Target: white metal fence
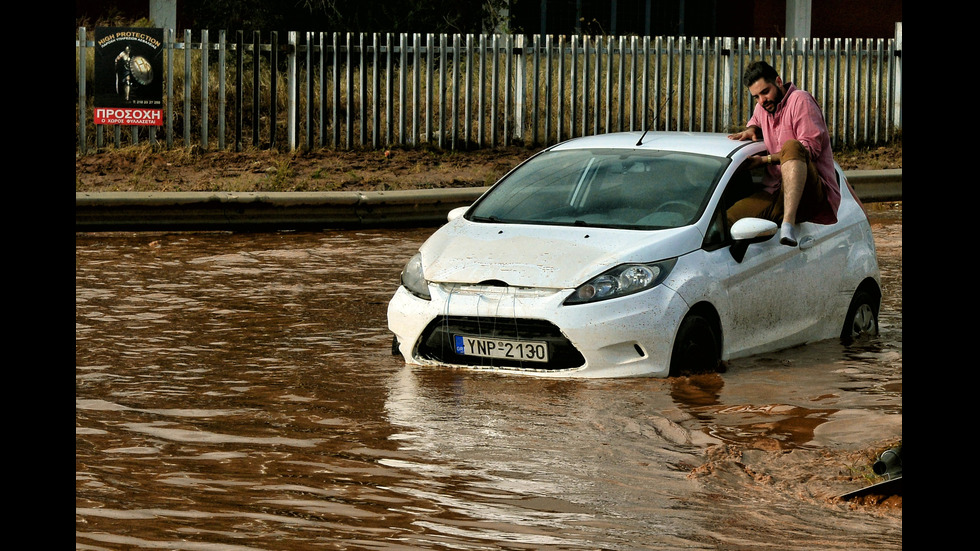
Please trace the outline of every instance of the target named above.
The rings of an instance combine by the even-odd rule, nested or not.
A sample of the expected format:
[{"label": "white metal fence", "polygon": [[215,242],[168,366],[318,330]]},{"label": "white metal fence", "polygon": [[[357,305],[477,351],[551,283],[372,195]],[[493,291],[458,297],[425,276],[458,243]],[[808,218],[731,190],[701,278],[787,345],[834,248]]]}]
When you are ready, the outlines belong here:
[{"label": "white metal fence", "polygon": [[729,131],[745,124],[753,105],[740,77],[748,61],[767,59],[785,80],[813,93],[823,110],[835,145],[886,143],[901,134],[902,41],[900,23],[893,39],[819,39],[472,35],[316,33],[289,33],[282,44],[277,33],[228,36],[223,30],[213,42],[205,30],[193,42],[190,29],[177,41],[170,30],[165,33],[164,125],[160,127],[109,127],[92,125],[93,43],[81,27],[76,42],[78,92],[76,150],[82,152],[147,142],[166,147],[236,148],[370,148],[429,145],[452,149],[469,149],[513,144],[544,145],[577,136],[627,130]]}]

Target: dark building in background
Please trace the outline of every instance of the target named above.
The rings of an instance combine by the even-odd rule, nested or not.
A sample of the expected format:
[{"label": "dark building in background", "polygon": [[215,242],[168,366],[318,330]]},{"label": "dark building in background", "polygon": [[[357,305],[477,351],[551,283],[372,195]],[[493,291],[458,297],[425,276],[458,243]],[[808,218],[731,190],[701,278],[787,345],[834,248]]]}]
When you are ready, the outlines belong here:
[{"label": "dark building in background", "polygon": [[[895,36],[895,24],[902,21],[902,0],[509,0],[509,29],[516,33],[563,35],[581,34],[592,35],[777,37],[787,37],[787,13],[789,9],[809,9],[809,36],[815,38],[890,38]],[[76,0],[76,21],[86,20],[93,25],[103,18],[119,15],[135,20],[149,17],[151,1],[166,1],[175,6],[177,30],[194,26],[184,12],[182,0]],[[345,29],[298,28],[290,30],[304,31],[309,30],[372,32],[377,29]],[[307,26],[317,27],[316,17],[310,14],[303,20]],[[297,0],[287,0],[291,10],[299,4]],[[389,0],[366,0],[380,5]],[[224,29],[230,31],[251,29]]]},{"label": "dark building in background", "polygon": [[[561,34],[667,36],[787,37],[787,6],[795,0],[514,0],[511,4],[511,27],[524,34]],[[814,0],[809,2],[811,28],[809,35],[815,38],[889,38],[895,36],[895,24],[902,21],[902,0]]]}]

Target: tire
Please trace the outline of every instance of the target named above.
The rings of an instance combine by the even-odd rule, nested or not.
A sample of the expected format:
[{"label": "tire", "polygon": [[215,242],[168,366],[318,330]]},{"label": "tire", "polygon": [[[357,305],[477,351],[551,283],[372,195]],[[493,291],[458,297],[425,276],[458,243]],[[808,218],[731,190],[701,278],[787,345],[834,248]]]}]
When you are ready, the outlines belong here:
[{"label": "tire", "polygon": [[712,372],[720,371],[721,358],[719,341],[715,327],[708,319],[698,314],[688,314],[681,323],[676,337],[671,356],[670,375],[674,376],[689,373]]},{"label": "tire", "polygon": [[399,344],[396,336],[393,336],[392,338],[391,353],[394,357],[400,355]]},{"label": "tire", "polygon": [[878,318],[880,301],[877,296],[864,290],[858,290],[853,297],[847,312],[841,334],[841,339],[850,342],[862,336],[873,336],[879,333]]}]

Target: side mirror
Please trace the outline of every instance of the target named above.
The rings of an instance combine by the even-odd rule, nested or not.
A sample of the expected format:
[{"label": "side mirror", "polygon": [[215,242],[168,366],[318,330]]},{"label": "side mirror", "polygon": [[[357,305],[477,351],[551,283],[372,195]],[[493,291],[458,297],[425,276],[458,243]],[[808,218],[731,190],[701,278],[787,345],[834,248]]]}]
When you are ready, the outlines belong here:
[{"label": "side mirror", "polygon": [[447,219],[450,222],[462,216],[469,208],[467,205],[463,207],[457,207],[448,212]]},{"label": "side mirror", "polygon": [[731,229],[731,235],[734,242],[730,248],[731,253],[736,262],[741,262],[749,245],[753,243],[757,243],[765,241],[776,235],[778,231],[778,225],[774,222],[768,220],[756,218],[745,218],[739,220],[734,223]]},{"label": "side mirror", "polygon": [[776,235],[779,226],[774,222],[768,220],[757,218],[744,218],[735,222],[731,229],[731,236],[736,242],[740,241],[759,242],[764,241]]}]

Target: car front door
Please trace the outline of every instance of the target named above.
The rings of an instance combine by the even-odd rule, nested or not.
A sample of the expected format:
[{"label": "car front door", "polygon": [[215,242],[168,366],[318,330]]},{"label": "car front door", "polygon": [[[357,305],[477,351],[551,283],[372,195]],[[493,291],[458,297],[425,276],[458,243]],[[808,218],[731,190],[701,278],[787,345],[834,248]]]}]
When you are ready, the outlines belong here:
[{"label": "car front door", "polygon": [[715,222],[709,230],[709,239],[716,240],[707,256],[715,277],[721,278],[720,289],[725,299],[718,306],[721,316],[726,357],[737,357],[797,344],[810,327],[815,313],[821,311],[821,302],[825,289],[821,281],[822,270],[818,258],[821,252],[810,246],[816,242],[808,238],[799,248],[780,244],[777,237],[749,245],[743,256],[732,253],[732,243],[725,222],[725,211],[734,201],[756,189],[761,179],[761,170],[747,171],[744,167],[734,174],[725,193],[725,198],[714,217]]},{"label": "car front door", "polygon": [[735,357],[798,344],[798,335],[805,332],[810,317],[808,313],[813,307],[813,289],[819,286],[815,270],[807,270],[806,253],[799,248],[781,245],[776,236],[767,241],[749,246],[741,263],[731,259],[727,285],[730,313],[729,324],[725,333],[729,353]]}]

